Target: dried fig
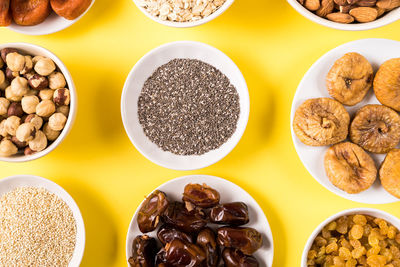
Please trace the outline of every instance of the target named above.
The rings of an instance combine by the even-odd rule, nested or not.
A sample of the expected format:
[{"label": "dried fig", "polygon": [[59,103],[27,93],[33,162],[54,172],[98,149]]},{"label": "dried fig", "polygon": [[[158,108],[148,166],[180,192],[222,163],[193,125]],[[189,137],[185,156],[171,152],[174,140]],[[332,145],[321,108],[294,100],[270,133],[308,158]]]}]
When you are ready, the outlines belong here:
[{"label": "dried fig", "polygon": [[357,53],[348,53],[336,61],[326,77],[326,83],[329,94],[342,104],[352,106],[362,101],[365,96],[372,85],[373,69],[371,65],[365,57]]},{"label": "dried fig", "polygon": [[373,160],[362,148],[355,144],[348,142],[344,142],[333,146],[328,149],[325,155],[324,162],[326,173],[332,184],[342,190],[350,194],[356,194],[368,189],[374,182],[377,176],[377,170]]},{"label": "dried fig", "polygon": [[350,138],[353,143],[357,144],[366,150],[373,153],[386,153],[396,147],[400,140],[400,117],[393,109],[380,105],[367,105],[358,110],[351,124],[350,131]]},{"label": "dried fig", "polygon": [[379,173],[382,186],[391,194],[396,197],[400,199],[400,149],[392,149],[387,155],[380,168]]},{"label": "dried fig", "polygon": [[314,146],[320,146],[331,145],[345,140],[348,134],[348,129],[350,121],[350,116],[342,104],[335,100],[328,98],[317,98],[313,99],[310,99],[306,101],[296,110],[293,123],[293,128],[294,132],[297,136],[304,144]]},{"label": "dried fig", "polygon": [[28,26],[36,25],[41,23],[48,17],[51,12],[51,8],[49,0],[12,0],[11,5],[12,15],[15,23],[19,25]]},{"label": "dried fig", "polygon": [[374,91],[377,98],[382,104],[392,108],[400,112],[400,58],[395,58],[387,61],[382,64],[376,74],[374,81]]},{"label": "dried fig", "polygon": [[10,5],[10,0],[0,0],[0,26],[8,26],[11,24],[12,20]]},{"label": "dried fig", "polygon": [[55,13],[59,14],[58,15],[70,20],[73,20],[77,18],[85,12],[90,5],[92,1],[93,0],[50,0],[51,6]]}]

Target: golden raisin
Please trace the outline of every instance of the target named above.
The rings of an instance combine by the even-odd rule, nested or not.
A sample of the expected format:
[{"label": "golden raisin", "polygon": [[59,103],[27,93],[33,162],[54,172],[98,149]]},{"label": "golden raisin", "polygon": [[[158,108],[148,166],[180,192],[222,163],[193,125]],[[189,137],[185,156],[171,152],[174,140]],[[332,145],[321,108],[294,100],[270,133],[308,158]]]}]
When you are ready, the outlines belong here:
[{"label": "golden raisin", "polygon": [[358,214],[353,217],[353,221],[354,223],[362,226],[366,225],[367,221],[366,217],[364,215],[360,215]]},{"label": "golden raisin", "polygon": [[338,250],[338,244],[335,242],[333,242],[329,244],[326,247],[326,253],[329,254],[333,252]]},{"label": "golden raisin", "polygon": [[364,230],[362,226],[357,224],[355,225],[351,228],[350,233],[351,238],[359,240],[357,239],[359,239],[363,236]]},{"label": "golden raisin", "polygon": [[395,227],[393,226],[389,226],[387,234],[388,238],[393,239],[396,237],[396,233],[397,231]]},{"label": "golden raisin", "polygon": [[308,259],[313,259],[317,256],[317,252],[314,250],[310,250],[308,253]]},{"label": "golden raisin", "polygon": [[345,261],[338,256],[334,257],[333,262],[335,267],[336,266],[345,267]]},{"label": "golden raisin", "polygon": [[339,257],[344,260],[348,260],[352,258],[351,252],[348,248],[344,247],[340,247],[339,250]]},{"label": "golden raisin", "polygon": [[352,256],[354,259],[358,259],[362,256],[366,254],[366,250],[365,247],[359,247],[355,248],[352,252]]},{"label": "golden raisin", "polygon": [[369,257],[367,257],[367,264],[372,267],[384,267],[385,263],[386,265],[386,260],[384,256],[378,255],[372,255]]},{"label": "golden raisin", "polygon": [[330,223],[327,225],[327,230],[332,231],[336,230],[337,225],[336,221],[334,221]]},{"label": "golden raisin", "polygon": [[361,247],[361,242],[359,240],[353,239],[349,241],[352,247],[354,248]]},{"label": "golden raisin", "polygon": [[369,257],[373,255],[378,255],[380,252],[381,248],[378,246],[374,246],[372,247],[368,250],[366,255],[368,256],[366,257]]}]

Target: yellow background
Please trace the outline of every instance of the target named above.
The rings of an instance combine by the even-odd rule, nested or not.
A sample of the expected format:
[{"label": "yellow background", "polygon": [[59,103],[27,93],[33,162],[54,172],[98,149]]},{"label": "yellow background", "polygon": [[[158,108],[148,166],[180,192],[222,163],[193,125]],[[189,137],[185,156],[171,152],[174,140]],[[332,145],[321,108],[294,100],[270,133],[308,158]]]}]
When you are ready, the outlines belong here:
[{"label": "yellow background", "polygon": [[[299,267],[303,246],[314,228],[327,217],[344,209],[358,207],[372,207],[381,209],[400,217],[399,203],[386,205],[363,205],[340,198],[319,185],[304,168],[295,151],[290,134],[290,107],[296,88],[302,77],[311,65],[326,52],[345,42],[363,38],[386,38],[400,40],[400,22],[379,29],[362,32],[347,32],[330,29],[313,23],[302,17],[284,0],[237,0],[228,11],[215,20],[205,25],[189,29],[170,28],[154,22],[141,13],[131,0],[97,0],[93,7],[78,23],[59,33],[37,37],[21,35],[4,28],[0,30],[1,42],[27,42],[41,45],[58,55],[71,72],[78,91],[79,103],[77,119],[68,137],[55,151],[41,159],[22,164],[0,163],[1,177],[19,174],[34,174],[53,180],[65,188],[77,202],[83,215],[87,233],[86,249],[82,266],[125,266],[125,237],[131,217],[144,196],[161,184],[176,177],[192,174],[207,174],[226,178],[244,188],[258,201],[268,218],[273,232],[275,249],[274,267]],[[125,79],[133,66],[146,52],[162,44],[177,40],[193,40],[207,43],[221,50],[231,57],[241,70],[248,84],[251,102],[251,113],[247,129],[240,143],[227,157],[215,165],[201,170],[186,172],[169,170],[158,166],[147,160],[133,147],[124,131],[120,114],[120,97]]]}]

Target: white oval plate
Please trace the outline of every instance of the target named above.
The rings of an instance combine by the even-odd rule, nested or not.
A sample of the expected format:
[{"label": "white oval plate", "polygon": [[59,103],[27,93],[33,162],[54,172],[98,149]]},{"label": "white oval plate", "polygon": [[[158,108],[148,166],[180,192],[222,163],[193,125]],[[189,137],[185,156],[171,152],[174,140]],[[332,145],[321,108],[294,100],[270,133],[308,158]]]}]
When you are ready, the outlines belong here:
[{"label": "white oval plate", "polygon": [[[245,130],[248,120],[250,108],[249,95],[245,79],[238,68],[231,59],[218,49],[202,43],[190,41],[180,41],[163,45],[151,51],[138,61],[131,71],[125,83],[121,100],[121,110],[123,123],[126,131],[131,141],[140,153],[153,162],[164,167],[177,170],[193,170],[203,168],[216,163],[230,153],[240,140]],[[176,58],[182,58],[197,59],[207,63],[217,68],[228,77],[231,83],[235,86],[239,96],[240,102],[240,113],[236,131],[227,142],[217,149],[201,155],[186,156],[178,155],[164,151],[151,141],[145,134],[139,122],[137,103],[145,81],[152,75],[157,68]]]},{"label": "white oval plate", "polygon": [[77,231],[76,236],[76,244],[74,252],[71,260],[68,267],[78,267],[80,264],[84,253],[85,245],[85,229],[83,219],[79,209],[76,203],[70,195],[61,187],[55,183],[51,181],[41,177],[29,175],[18,175],[5,178],[0,180],[0,196],[13,190],[19,187],[33,187],[44,188],[53,193],[62,199],[68,206],[71,210],[73,214],[76,224]]},{"label": "white oval plate", "polygon": [[54,11],[47,17],[45,21],[37,25],[31,26],[23,26],[19,25],[14,22],[8,27],[11,30],[18,33],[29,35],[45,35],[55,33],[65,29],[69,27],[75,23],[83,17],[89,10],[94,4],[95,0],[93,0],[91,4],[83,14],[77,18],[73,20],[68,20],[62,17],[57,15]]},{"label": "white oval plate", "polygon": [[[240,201],[245,203],[248,205],[249,209],[250,222],[244,226],[248,227],[252,227],[261,233],[263,237],[263,245],[254,255],[260,263],[260,267],[268,267],[272,266],[274,251],[272,233],[267,218],[259,205],[248,193],[237,185],[224,179],[218,177],[203,175],[191,175],[177,178],[167,182],[155,189],[165,192],[170,200],[181,201],[184,188],[188,183],[197,183],[201,184],[205,183],[220,192],[221,198],[221,203],[235,202]],[[142,204],[140,204],[135,213],[131,221],[128,232],[126,242],[126,258],[127,262],[131,256],[133,240],[137,235],[143,235],[138,228],[137,223],[137,214]],[[156,237],[157,230],[147,234],[152,237]]]},{"label": "white oval plate", "polygon": [[[378,177],[374,184],[367,190],[358,194],[349,194],[335,187],[329,180],[325,172],[324,165],[324,155],[329,146],[318,147],[307,146],[300,141],[294,133],[292,128],[294,114],[297,108],[305,101],[311,98],[326,97],[330,97],[325,85],[325,77],[336,60],[349,52],[356,52],[366,57],[376,71],[381,64],[387,60],[393,58],[400,57],[400,42],[384,39],[363,39],[344,44],[330,51],[320,58],[308,71],[303,78],[298,87],[292,104],[291,115],[291,126],[292,138],[297,152],[302,162],[311,175],[321,184],[330,191],[344,198],[358,202],[369,204],[382,204],[400,201],[384,190]],[[376,98],[372,88],[362,102],[352,107],[345,106],[352,118],[358,109],[367,104],[380,104]],[[386,155],[371,154],[378,168]]]}]

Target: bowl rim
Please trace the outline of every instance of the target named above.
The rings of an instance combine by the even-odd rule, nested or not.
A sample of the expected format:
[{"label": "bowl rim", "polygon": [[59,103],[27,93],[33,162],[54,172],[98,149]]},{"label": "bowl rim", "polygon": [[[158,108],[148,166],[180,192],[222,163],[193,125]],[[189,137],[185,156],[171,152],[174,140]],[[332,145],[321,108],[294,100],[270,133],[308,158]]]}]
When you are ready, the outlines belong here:
[{"label": "bowl rim", "polygon": [[135,209],[128,227],[128,231],[126,232],[125,251],[126,255],[125,255],[128,266],[130,266],[128,261],[131,248],[129,241],[129,234],[131,229],[136,223],[135,219],[136,215],[139,211],[140,208],[146,199],[146,197],[162,187],[178,181],[189,179],[197,177],[198,178],[202,178],[215,179],[215,180],[230,184],[239,188],[244,192],[254,201],[261,212],[267,223],[266,228],[270,233],[270,236],[267,236],[270,242],[271,247],[270,250],[272,255],[271,262],[272,264],[275,256],[273,232],[270,223],[267,216],[261,207],[256,199],[249,193],[239,185],[226,179],[217,176],[209,175],[186,175],[171,179],[159,185],[146,196]]},{"label": "bowl rim", "polygon": [[[131,142],[140,153],[146,158],[152,162],[162,167],[175,170],[185,171],[201,169],[212,165],[218,162],[227,156],[235,148],[242,138],[247,126],[250,114],[250,98],[246,81],[242,73],[233,60],[220,50],[214,47],[204,43],[195,41],[176,41],[174,42],[167,43],[153,49],[147,53],[141,58],[139,59],[131,70],[124,84],[124,85],[121,97],[121,115],[125,131]],[[241,111],[241,115],[245,115],[243,118],[243,128],[238,127],[234,133],[238,133],[238,141],[234,142],[232,147],[226,150],[226,152],[221,156],[209,161],[205,164],[198,166],[189,168],[181,167],[172,167],[167,164],[165,164],[154,158],[142,149],[140,143],[136,142],[136,138],[130,132],[128,126],[128,121],[127,116],[129,116],[126,111],[126,100],[130,81],[134,78],[135,73],[145,59],[150,56],[166,48],[177,46],[181,45],[193,45],[200,46],[206,49],[212,50],[223,57],[240,73],[240,77],[237,77],[244,86],[244,90],[245,98],[240,100],[244,105],[246,109]],[[154,70],[158,67],[156,66]]]},{"label": "bowl rim", "polygon": [[307,240],[306,244],[303,251],[301,261],[301,267],[307,267],[307,260],[308,252],[312,245],[314,240],[326,225],[342,216],[357,214],[368,215],[375,217],[381,218],[385,220],[394,226],[398,229],[400,229],[400,219],[393,215],[387,212],[378,209],[370,208],[353,208],[344,210],[332,215],[319,224],[311,234]]},{"label": "bowl rim", "polygon": [[171,27],[180,28],[189,28],[199,26],[213,20],[221,15],[233,4],[234,0],[226,0],[226,2],[218,9],[213,13],[208,16],[196,21],[186,22],[180,22],[166,21],[159,19],[159,18],[152,15],[148,12],[142,7],[140,6],[139,1],[140,0],[133,0],[134,4],[149,18],[154,21],[160,24]]},{"label": "bowl rim", "polygon": [[52,59],[60,71],[64,76],[66,80],[70,94],[70,109],[66,124],[64,128],[59,135],[56,140],[42,151],[35,153],[31,155],[25,155],[6,157],[0,157],[0,161],[9,162],[26,162],[34,160],[42,157],[46,155],[52,151],[62,143],[71,130],[76,117],[78,102],[76,88],[71,75],[64,63],[53,53],[47,49],[41,46],[35,44],[20,42],[16,42],[14,43],[4,43],[0,44],[0,49],[7,47],[14,47],[25,51],[36,50],[40,51],[43,55]]},{"label": "bowl rim", "polygon": [[[288,3],[299,13],[304,17],[314,22],[323,26],[339,30],[350,31],[361,31],[375,29],[392,23],[400,19],[400,8],[395,9],[389,12],[383,16],[371,22],[354,24],[346,24],[334,22],[324,18],[320,17],[308,10],[303,6],[296,0],[287,0]],[[388,16],[388,14],[392,14],[392,16]],[[395,14],[391,13],[395,11]]]},{"label": "bowl rim", "polygon": [[[22,34],[34,36],[44,35],[48,35],[50,34],[59,32],[71,26],[81,19],[91,8],[94,4],[96,0],[92,0],[92,1],[88,8],[80,16],[73,20],[68,20],[60,16],[59,15],[60,18],[65,20],[67,22],[60,27],[53,30],[47,30],[49,31],[43,30],[35,30],[32,32],[28,30],[20,30],[17,26],[14,21],[10,26],[6,27],[12,31]],[[26,28],[40,26],[40,24],[32,26],[19,26],[22,28]],[[53,11],[52,9],[52,13],[56,13]]]},{"label": "bowl rim", "polygon": [[[76,240],[78,240],[78,226],[80,230],[79,233],[80,243],[76,242],[73,254],[70,263],[68,266],[72,267],[71,262],[75,257],[77,265],[78,267],[82,261],[85,249],[86,237],[86,233],[84,221],[79,207],[75,201],[69,193],[62,187],[56,183],[40,176],[31,175],[27,174],[16,175],[7,177],[0,179],[0,185],[5,182],[9,181],[13,181],[21,179],[27,179],[36,180],[43,186],[33,186],[29,185],[25,186],[18,186],[15,188],[22,187],[40,187],[44,188],[54,194],[66,203],[69,208],[73,211],[75,210],[74,218],[76,223],[77,232],[76,236]],[[54,188],[54,191],[47,188],[48,184]],[[60,197],[60,193],[64,194],[64,197]]]}]

